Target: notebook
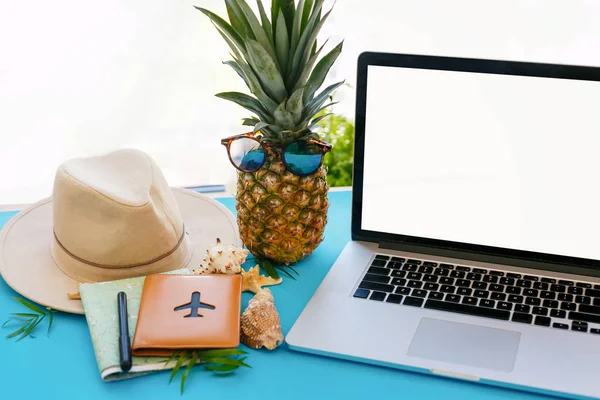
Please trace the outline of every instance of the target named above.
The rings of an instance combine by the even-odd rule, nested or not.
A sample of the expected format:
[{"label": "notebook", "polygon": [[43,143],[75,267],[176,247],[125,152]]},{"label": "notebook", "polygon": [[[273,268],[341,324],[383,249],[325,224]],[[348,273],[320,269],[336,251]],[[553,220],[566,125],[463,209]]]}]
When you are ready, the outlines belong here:
[{"label": "notebook", "polygon": [[[146,276],[107,282],[82,284],[79,289],[101,379],[107,382],[131,378],[170,368],[174,365],[174,361],[165,366],[168,357],[133,357],[133,364],[131,370],[125,373],[121,370],[119,348],[118,344],[119,330],[117,314],[117,295],[121,290],[127,294],[128,304],[129,326],[129,334],[132,341],[134,337],[142,292]],[[190,275],[191,271],[184,269],[165,273],[172,274]]]}]

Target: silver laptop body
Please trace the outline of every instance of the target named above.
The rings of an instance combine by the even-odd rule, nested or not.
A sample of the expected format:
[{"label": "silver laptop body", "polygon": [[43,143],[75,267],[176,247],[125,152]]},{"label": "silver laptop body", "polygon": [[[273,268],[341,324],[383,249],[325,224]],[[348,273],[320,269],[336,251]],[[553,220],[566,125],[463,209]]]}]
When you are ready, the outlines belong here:
[{"label": "silver laptop body", "polygon": [[293,350],[442,376],[574,398],[600,398],[597,364],[600,357],[600,117],[600,68],[381,53],[363,53],[358,60],[355,155],[352,214],[352,241],[348,243],[285,339]]}]

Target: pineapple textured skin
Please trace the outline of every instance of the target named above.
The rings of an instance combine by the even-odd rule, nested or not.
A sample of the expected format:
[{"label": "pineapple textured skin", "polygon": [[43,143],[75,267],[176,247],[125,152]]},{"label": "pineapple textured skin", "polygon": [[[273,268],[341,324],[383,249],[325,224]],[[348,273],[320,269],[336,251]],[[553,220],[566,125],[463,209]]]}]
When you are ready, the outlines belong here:
[{"label": "pineapple textured skin", "polygon": [[260,170],[253,172],[238,172],[236,202],[237,220],[241,238],[244,244],[255,257],[264,257],[276,263],[289,265],[304,259],[314,251],[322,241],[327,219],[329,204],[328,194],[329,188],[326,178],[327,170],[322,166],[314,174],[307,176],[297,176],[288,171],[282,161],[270,156]]}]

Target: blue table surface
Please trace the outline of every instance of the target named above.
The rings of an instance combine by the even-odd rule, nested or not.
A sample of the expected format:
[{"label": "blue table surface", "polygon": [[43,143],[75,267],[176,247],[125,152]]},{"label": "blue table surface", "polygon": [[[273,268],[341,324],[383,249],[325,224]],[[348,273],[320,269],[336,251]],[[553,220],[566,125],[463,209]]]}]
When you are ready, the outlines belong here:
[{"label": "blue table surface", "polygon": [[[289,350],[285,344],[273,351],[248,349],[251,369],[240,369],[232,376],[220,377],[199,368],[192,369],[182,398],[210,399],[221,398],[241,399],[320,398],[365,399],[381,397],[431,399],[542,399],[548,397],[507,389],[503,389],[484,385],[301,353]],[[104,383],[100,378],[84,316],[58,313],[49,337],[40,328],[36,338],[27,338],[21,341],[0,338],[0,399],[35,399],[50,398],[73,399],[127,399],[138,398],[151,399],[180,398],[179,381],[168,384],[170,371],[164,371],[123,381]],[[280,315],[284,335],[288,332],[350,238],[350,219],[351,199],[350,192],[331,192],[330,196],[331,204],[324,242],[311,256],[296,265],[300,276],[296,281],[286,278],[281,285],[271,287]],[[12,312],[23,312],[22,307],[11,298],[17,294],[0,278],[0,323],[7,319]],[[12,216],[15,212],[0,212],[0,227]],[[233,198],[219,200],[235,213]],[[245,293],[243,298],[245,306],[251,297],[251,293]],[[0,332],[5,337],[10,331],[5,327]]]}]

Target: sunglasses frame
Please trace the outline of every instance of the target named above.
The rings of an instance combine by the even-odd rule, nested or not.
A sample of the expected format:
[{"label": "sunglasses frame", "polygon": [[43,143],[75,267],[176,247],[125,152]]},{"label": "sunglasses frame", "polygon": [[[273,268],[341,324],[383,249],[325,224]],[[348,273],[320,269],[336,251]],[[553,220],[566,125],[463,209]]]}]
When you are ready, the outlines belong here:
[{"label": "sunglasses frame", "polygon": [[[299,139],[285,145],[281,150],[282,155],[281,160],[289,171],[295,175],[300,176],[306,176],[311,175],[317,171],[322,165],[324,157],[332,148],[332,145],[322,140],[310,138],[311,139]],[[312,172],[304,174],[297,173],[292,170],[285,160],[284,154],[288,146],[300,142],[305,142],[317,145],[321,150],[321,158],[319,164]],[[236,166],[231,156],[230,149],[231,144],[236,140],[243,138],[247,138],[255,141],[262,147],[265,152],[272,151],[271,148],[278,147],[267,143],[260,142],[256,134],[250,132],[221,139],[221,144],[225,146],[227,150],[228,157],[232,165],[238,170],[242,172],[254,172],[260,169],[266,161],[266,156],[258,168],[249,171],[245,171]]]}]

